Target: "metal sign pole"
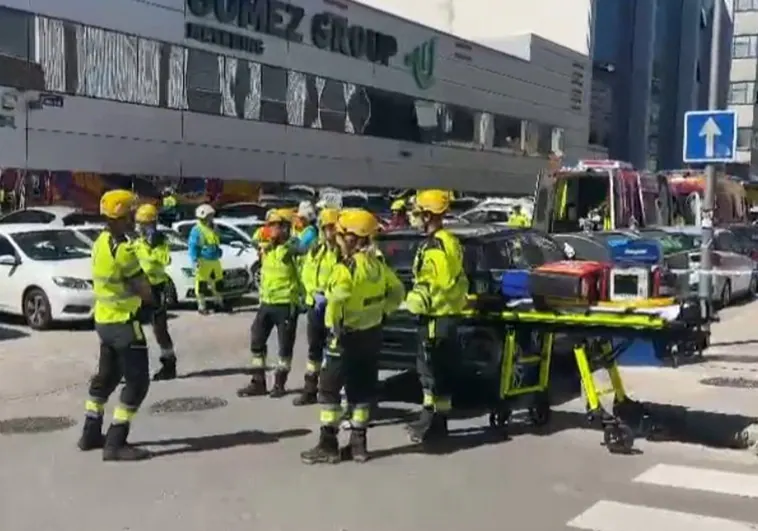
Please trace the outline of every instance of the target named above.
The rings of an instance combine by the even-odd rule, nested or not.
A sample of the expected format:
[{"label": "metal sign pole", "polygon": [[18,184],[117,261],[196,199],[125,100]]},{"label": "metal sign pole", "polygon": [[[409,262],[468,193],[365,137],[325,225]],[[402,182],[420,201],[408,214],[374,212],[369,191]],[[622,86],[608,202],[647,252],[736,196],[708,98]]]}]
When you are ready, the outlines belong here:
[{"label": "metal sign pole", "polygon": [[[703,310],[710,309],[711,304],[713,251],[715,194],[716,184],[716,166],[712,163],[706,166],[706,178],[701,217],[701,227],[702,231],[699,285],[699,296]],[[722,0],[715,0],[714,7],[711,40],[709,88],[708,101],[709,110],[717,110],[718,102],[721,22],[722,12]]]}]

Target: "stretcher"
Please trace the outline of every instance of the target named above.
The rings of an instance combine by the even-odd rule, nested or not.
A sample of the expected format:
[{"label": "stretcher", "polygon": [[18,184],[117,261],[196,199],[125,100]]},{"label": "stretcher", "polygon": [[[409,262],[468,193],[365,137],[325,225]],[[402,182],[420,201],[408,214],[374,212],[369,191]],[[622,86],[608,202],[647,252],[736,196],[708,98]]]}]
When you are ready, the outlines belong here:
[{"label": "stretcher", "polygon": [[[572,348],[586,402],[588,422],[602,426],[605,446],[611,453],[629,453],[633,447],[636,432],[629,426],[635,421],[647,431],[656,429],[645,406],[627,396],[616,359],[625,349],[629,341],[644,338],[665,346],[676,345],[681,349],[702,349],[707,342],[703,340],[704,331],[699,307],[696,302],[665,304],[641,301],[645,307],[631,303],[593,306],[582,311],[537,311],[531,304],[529,300],[511,302],[504,311],[479,317],[506,326],[500,370],[500,386],[497,402],[490,408],[489,423],[492,428],[507,432],[513,401],[528,394],[532,400],[527,412],[534,425],[547,425],[551,416],[549,389],[550,368],[556,334],[569,334],[573,337],[582,337]],[[536,367],[538,375],[535,382],[520,386],[515,380],[516,368],[525,366]],[[524,352],[518,334],[532,334],[536,333],[542,338],[536,352]],[[593,374],[593,368],[607,371],[611,384],[609,389],[599,389]],[[608,412],[601,403],[601,396],[613,394],[613,408]]]}]

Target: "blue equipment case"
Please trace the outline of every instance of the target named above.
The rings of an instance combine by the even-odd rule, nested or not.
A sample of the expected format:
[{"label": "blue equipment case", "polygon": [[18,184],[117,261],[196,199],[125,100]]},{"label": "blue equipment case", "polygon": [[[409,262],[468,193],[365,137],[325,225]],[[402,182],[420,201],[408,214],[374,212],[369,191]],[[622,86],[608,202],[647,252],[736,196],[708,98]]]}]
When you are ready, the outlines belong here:
[{"label": "blue equipment case", "polygon": [[503,272],[501,279],[500,294],[507,299],[526,299],[531,297],[529,285],[530,270],[507,270]]}]

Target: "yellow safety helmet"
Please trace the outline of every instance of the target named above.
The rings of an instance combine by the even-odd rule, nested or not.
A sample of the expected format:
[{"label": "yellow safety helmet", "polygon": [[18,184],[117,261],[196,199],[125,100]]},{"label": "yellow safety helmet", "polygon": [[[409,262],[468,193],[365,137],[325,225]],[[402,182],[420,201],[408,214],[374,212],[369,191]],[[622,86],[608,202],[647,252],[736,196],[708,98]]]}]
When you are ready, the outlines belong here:
[{"label": "yellow safety helmet", "polygon": [[391,212],[396,212],[404,210],[407,208],[407,204],[405,200],[406,199],[398,199],[394,201],[393,201],[390,207]]},{"label": "yellow safety helmet", "polygon": [[345,209],[339,214],[339,218],[337,222],[337,226],[340,233],[348,233],[353,234],[359,237],[371,237],[377,234],[379,230],[379,224],[375,215],[365,209]]},{"label": "yellow safety helmet", "polygon": [[109,191],[103,194],[100,200],[100,214],[111,219],[117,219],[125,217],[131,213],[138,198],[131,191],[119,189]]},{"label": "yellow safety helmet", "polygon": [[424,190],[417,193],[415,200],[415,210],[422,212],[428,212],[439,215],[444,213],[449,209],[451,200],[451,194],[449,191],[436,189]]},{"label": "yellow safety helmet", "polygon": [[291,221],[291,212],[286,209],[277,208],[275,209],[271,209],[266,213],[265,222],[266,224],[287,223]]},{"label": "yellow safety helmet", "polygon": [[135,216],[135,221],[138,223],[152,223],[156,221],[158,217],[158,210],[156,206],[152,204],[148,203],[140,206],[137,210]]},{"label": "yellow safety helmet", "polygon": [[329,225],[334,225],[338,222],[340,214],[339,210],[334,208],[323,208],[319,214],[318,219],[318,226],[323,227]]}]

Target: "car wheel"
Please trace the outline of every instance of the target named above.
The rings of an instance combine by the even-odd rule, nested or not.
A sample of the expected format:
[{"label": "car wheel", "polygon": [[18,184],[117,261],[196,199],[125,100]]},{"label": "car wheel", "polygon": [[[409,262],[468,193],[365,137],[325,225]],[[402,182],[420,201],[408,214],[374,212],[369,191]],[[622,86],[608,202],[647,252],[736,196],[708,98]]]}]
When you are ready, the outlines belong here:
[{"label": "car wheel", "polygon": [[721,294],[719,298],[719,305],[721,308],[725,308],[729,306],[732,300],[732,292],[730,280],[726,280],[721,291]]},{"label": "car wheel", "polygon": [[51,308],[48,298],[43,290],[36,288],[32,288],[25,293],[23,299],[23,312],[24,318],[29,327],[35,330],[44,330],[49,328],[52,322]]},{"label": "car wheel", "polygon": [[751,277],[750,283],[749,286],[749,293],[748,293],[750,297],[755,297],[758,293],[758,274],[754,273]]},{"label": "car wheel", "polygon": [[178,295],[174,283],[170,280],[168,280],[165,290],[164,296],[167,308],[175,308],[178,304]]},{"label": "car wheel", "polygon": [[251,272],[252,280],[251,287],[253,292],[258,293],[260,292],[261,272],[260,267],[260,263],[255,263],[251,268]]}]

